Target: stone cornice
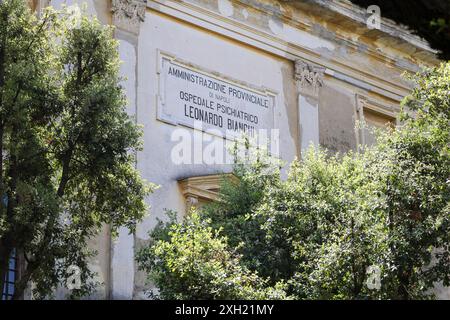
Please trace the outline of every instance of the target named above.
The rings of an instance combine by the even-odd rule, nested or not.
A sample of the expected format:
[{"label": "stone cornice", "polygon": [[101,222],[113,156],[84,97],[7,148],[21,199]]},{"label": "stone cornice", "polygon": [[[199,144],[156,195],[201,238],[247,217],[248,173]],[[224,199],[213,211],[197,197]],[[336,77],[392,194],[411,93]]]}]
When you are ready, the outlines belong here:
[{"label": "stone cornice", "polygon": [[239,179],[233,174],[213,174],[215,175],[195,176],[186,178],[178,180],[182,193],[190,202],[192,198],[199,199],[210,201],[215,201],[219,199],[219,191],[224,180],[225,179],[229,179],[232,181],[236,181]]},{"label": "stone cornice", "polygon": [[[345,78],[345,82],[360,83],[363,89],[386,97],[392,100],[399,101],[410,92],[410,87],[407,83],[386,77],[382,77],[372,72],[353,65],[351,61],[337,57],[333,58],[325,58],[318,52],[305,46],[289,41],[251,24],[221,14],[208,8],[195,3],[197,0],[182,1],[174,0],[148,0],[149,9],[175,18],[185,22],[246,44],[278,56],[294,61],[301,59],[322,67],[326,68],[326,74],[337,79]],[[257,0],[233,0],[233,4],[238,4],[242,8],[251,8],[267,15],[281,18],[284,23],[304,32],[311,32],[313,25],[308,21],[285,13],[279,9],[275,12],[267,12],[270,8],[253,5]],[[363,53],[384,63],[390,68],[401,74],[405,71],[412,71],[397,63],[395,58],[376,48],[369,48]],[[357,42],[337,34],[336,41],[346,45],[350,48],[357,48]]]},{"label": "stone cornice", "polygon": [[[287,5],[291,5],[295,8],[305,6],[311,14],[323,12],[334,15],[339,15],[354,24],[353,31],[358,33],[361,27],[366,25],[365,15],[365,11],[361,8],[346,0],[309,0],[305,1],[287,0],[277,0],[282,4]],[[413,34],[403,27],[388,19],[382,18],[381,25],[381,30],[376,30],[371,34],[379,34],[377,38],[389,37],[396,39],[404,44],[405,42],[416,50],[425,52],[430,56],[436,54],[436,50],[431,49],[426,41]],[[311,23],[297,18],[281,10],[274,7],[264,6],[259,4],[258,0],[232,0],[243,5],[251,7],[263,13],[277,17],[287,24],[307,32],[311,32],[313,28]],[[367,53],[370,57],[396,68],[396,58],[375,48],[367,47]],[[336,33],[336,39],[339,43],[344,44],[350,48],[357,50],[359,46],[358,42],[340,35]],[[403,67],[403,71],[412,72],[414,73],[418,70],[410,70]]]},{"label": "stone cornice", "polygon": [[[430,52],[436,55],[437,51],[431,48],[427,42],[418,36],[413,34],[405,27],[397,24],[392,20],[382,17],[381,22],[381,30],[378,31],[384,33],[387,35],[401,39],[416,47]],[[366,23],[366,11],[360,7],[347,0],[310,0],[321,6],[350,19],[360,24],[365,25]],[[283,0],[287,2],[291,0]]]}]

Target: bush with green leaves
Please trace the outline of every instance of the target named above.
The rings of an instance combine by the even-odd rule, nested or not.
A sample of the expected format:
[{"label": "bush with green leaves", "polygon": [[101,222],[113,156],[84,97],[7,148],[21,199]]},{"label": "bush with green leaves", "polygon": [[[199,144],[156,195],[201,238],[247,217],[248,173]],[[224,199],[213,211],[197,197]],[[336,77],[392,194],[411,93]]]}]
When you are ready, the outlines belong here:
[{"label": "bush with green leaves", "polygon": [[248,269],[240,262],[241,256],[227,245],[227,239],[220,234],[222,230],[215,230],[209,225],[210,221],[202,219],[197,212],[193,211],[182,223],[177,223],[172,215],[168,223],[160,222],[151,234],[152,245],[140,250],[137,259],[140,264],[140,268],[149,272],[150,278],[159,287],[159,294],[152,296],[167,299],[283,299],[287,298],[282,282],[273,287],[267,286],[267,281]]},{"label": "bush with green leaves", "polygon": [[[260,154],[252,164],[239,162],[234,169],[235,179],[224,180],[219,201],[207,206],[186,221],[158,230],[150,245],[144,248],[139,260],[144,269],[150,272],[150,279],[160,288],[163,298],[249,298],[245,286],[231,294],[224,289],[229,281],[227,277],[217,277],[225,268],[227,276],[248,279],[249,274],[256,274],[263,278],[267,289],[283,283],[286,296],[298,299],[424,299],[433,298],[433,286],[438,282],[450,286],[450,156],[449,149],[450,63],[441,65],[410,78],[417,83],[412,93],[403,103],[405,110],[401,115],[402,124],[394,130],[377,132],[377,142],[374,146],[365,148],[364,153],[352,152],[331,156],[324,150],[311,148],[301,161],[293,161],[285,179],[280,178],[280,167]],[[187,246],[190,240],[196,246],[195,254]],[[228,293],[224,295],[213,295],[211,291]],[[213,253],[220,248],[221,255]]]}]

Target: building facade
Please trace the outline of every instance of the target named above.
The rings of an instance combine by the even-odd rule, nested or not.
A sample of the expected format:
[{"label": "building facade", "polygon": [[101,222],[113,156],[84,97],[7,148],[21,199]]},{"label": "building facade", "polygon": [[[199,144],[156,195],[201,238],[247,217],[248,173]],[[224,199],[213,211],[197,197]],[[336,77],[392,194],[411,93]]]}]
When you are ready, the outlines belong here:
[{"label": "building facade", "polygon": [[[345,0],[85,0],[37,0],[29,2],[36,8],[87,3],[87,11],[105,24],[116,25],[115,36],[120,42],[121,72],[126,79],[123,84],[128,98],[128,111],[144,129],[144,148],[138,155],[137,166],[144,178],[160,186],[147,200],[152,209],[133,235],[121,228],[118,238],[111,239],[107,225],[90,244],[99,254],[90,262],[101,283],[92,299],[146,299],[145,291],[152,285],[147,283],[145,274],[138,271],[134,257],[136,250],[148,241],[148,234],[167,208],[183,215],[189,207],[216,199],[219,186],[218,174],[231,170],[226,146],[234,140],[238,132],[256,133],[266,129],[272,152],[288,163],[297,157],[311,144],[324,146],[331,152],[345,152],[373,142],[370,133],[355,126],[359,120],[374,126],[395,125],[400,102],[412,87],[400,76],[405,72],[417,72],[421,67],[439,64],[434,52],[425,42],[391,21],[377,18],[376,12],[357,7]],[[437,287],[438,298],[450,298],[450,291]],[[57,296],[62,298],[66,290],[60,289]],[[195,141],[201,141],[200,148]]]}]

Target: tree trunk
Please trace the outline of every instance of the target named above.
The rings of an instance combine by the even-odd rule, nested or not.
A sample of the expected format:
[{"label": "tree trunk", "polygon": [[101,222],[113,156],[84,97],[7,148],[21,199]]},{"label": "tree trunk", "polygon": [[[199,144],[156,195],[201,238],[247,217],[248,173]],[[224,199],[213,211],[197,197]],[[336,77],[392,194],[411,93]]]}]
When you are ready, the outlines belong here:
[{"label": "tree trunk", "polygon": [[58,197],[62,197],[64,196],[65,188],[69,179],[70,163],[73,151],[73,147],[71,144],[63,160],[63,166],[62,173],[59,185],[57,192]]},{"label": "tree trunk", "polygon": [[398,293],[399,299],[404,300],[408,300],[410,299],[410,295],[408,291],[408,289],[410,281],[410,272],[406,270],[402,269],[400,270],[399,271],[398,278],[400,283],[398,289]]},{"label": "tree trunk", "polygon": [[[7,31],[6,29],[1,39],[0,48],[0,108],[3,109],[3,89],[5,82],[5,63],[6,47],[5,49],[6,41],[6,37]],[[2,113],[0,111],[0,216],[3,215],[3,198],[4,194],[3,179],[3,148],[4,126],[4,121]],[[7,15],[3,20],[7,21]]]}]

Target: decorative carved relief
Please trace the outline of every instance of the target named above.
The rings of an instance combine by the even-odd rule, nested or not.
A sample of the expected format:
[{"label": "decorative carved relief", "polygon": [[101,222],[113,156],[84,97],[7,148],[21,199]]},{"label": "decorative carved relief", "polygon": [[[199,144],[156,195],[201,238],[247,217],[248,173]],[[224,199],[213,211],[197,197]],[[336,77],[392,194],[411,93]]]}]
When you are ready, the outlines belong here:
[{"label": "decorative carved relief", "polygon": [[111,10],[113,13],[113,24],[119,28],[123,30],[127,31],[136,35],[139,34],[140,23],[145,20],[145,15],[147,4],[147,0],[112,0],[112,6]]},{"label": "decorative carved relief", "polygon": [[314,97],[318,97],[320,87],[324,86],[323,85],[323,79],[325,68],[313,65],[301,60],[297,60],[295,63],[295,78],[297,81],[298,88],[300,93],[303,94],[309,95]]}]

